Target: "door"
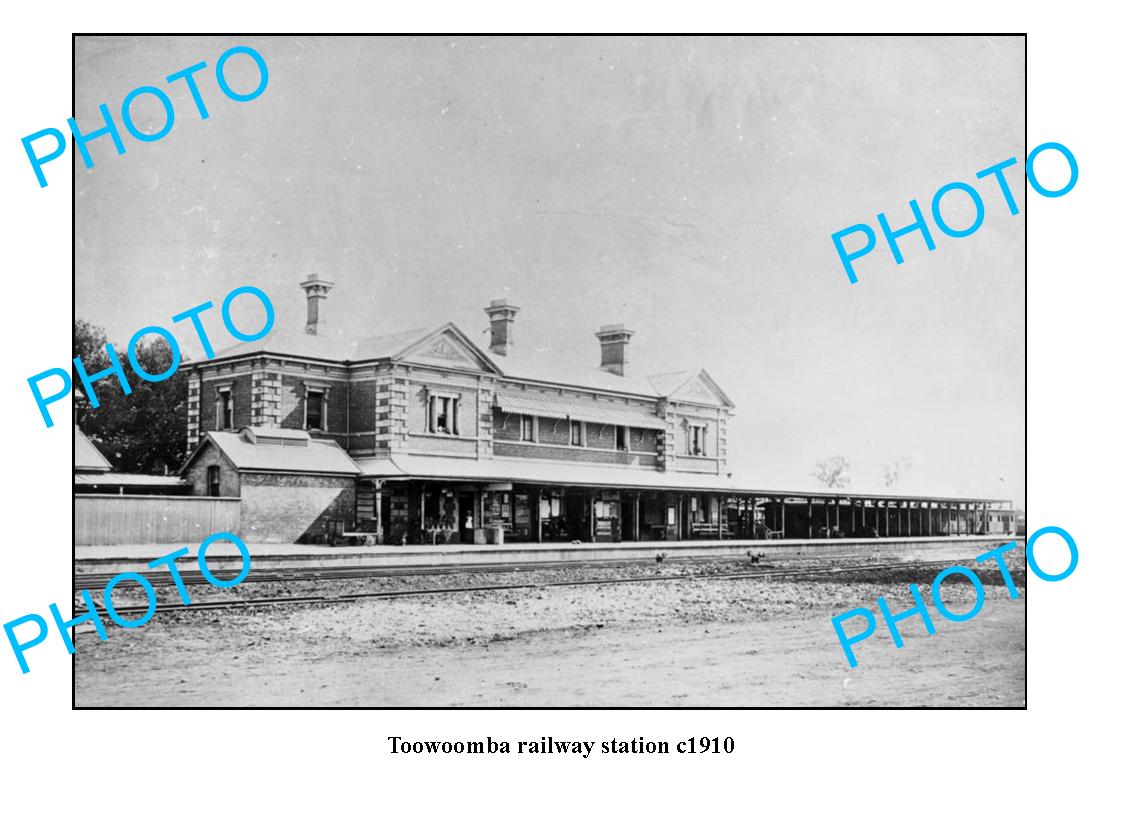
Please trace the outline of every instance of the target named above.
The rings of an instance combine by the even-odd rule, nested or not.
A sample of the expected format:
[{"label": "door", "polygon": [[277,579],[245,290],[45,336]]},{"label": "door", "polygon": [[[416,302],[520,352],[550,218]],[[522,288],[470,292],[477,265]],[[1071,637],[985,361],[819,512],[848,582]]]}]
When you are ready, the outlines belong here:
[{"label": "door", "polygon": [[458,495],[458,525],[460,542],[469,544],[474,543],[474,529],[477,523],[474,517],[475,499],[474,494],[465,492]]},{"label": "door", "polygon": [[621,500],[620,527],[619,541],[630,541],[637,540],[635,521],[636,517],[635,512],[636,499],[626,496],[622,496]]},{"label": "door", "polygon": [[566,534],[570,540],[580,540],[587,541],[589,537],[588,501],[587,497],[574,491],[567,491],[564,501],[566,509]]}]

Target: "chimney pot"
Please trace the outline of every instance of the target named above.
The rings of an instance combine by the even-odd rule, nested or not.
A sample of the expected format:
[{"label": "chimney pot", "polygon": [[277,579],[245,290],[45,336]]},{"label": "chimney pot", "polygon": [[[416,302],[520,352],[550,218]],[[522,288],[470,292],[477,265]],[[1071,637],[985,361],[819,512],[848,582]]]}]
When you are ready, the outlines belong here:
[{"label": "chimney pot", "polygon": [[491,353],[502,356],[506,356],[513,345],[513,323],[515,315],[520,308],[509,303],[506,299],[494,299],[484,310],[490,320],[490,342],[489,349]]},{"label": "chimney pot", "polygon": [[635,332],[625,328],[623,324],[609,324],[601,327],[600,331],[595,333],[601,345],[601,369],[620,376],[625,376],[627,368],[627,346]]},{"label": "chimney pot", "polygon": [[328,293],[334,286],[333,282],[319,279],[318,273],[310,273],[308,279],[299,284],[301,288],[305,290],[307,301],[307,320],[305,328],[306,333],[317,335],[322,333],[326,327],[321,301],[325,300]]}]

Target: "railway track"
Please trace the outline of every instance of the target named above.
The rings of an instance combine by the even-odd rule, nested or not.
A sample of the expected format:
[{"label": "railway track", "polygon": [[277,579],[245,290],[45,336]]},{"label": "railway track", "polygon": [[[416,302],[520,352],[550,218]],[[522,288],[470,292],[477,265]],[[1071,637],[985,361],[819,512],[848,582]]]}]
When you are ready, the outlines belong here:
[{"label": "railway track", "polygon": [[[807,569],[770,569],[766,567],[746,572],[726,573],[699,573],[571,580],[550,582],[530,582],[457,587],[423,588],[349,593],[334,595],[322,594],[280,598],[263,598],[207,602],[193,602],[190,606],[175,607],[176,611],[228,610],[270,606],[279,606],[324,603],[347,603],[370,599],[385,599],[465,593],[617,584],[707,580],[727,581],[793,577],[879,570],[905,567],[944,566],[959,563],[964,559],[933,561],[899,561],[864,565],[820,567]],[[148,606],[115,606],[118,613],[127,617],[146,614]],[[565,566],[575,566],[571,561]]]},{"label": "railway track", "polygon": [[[649,560],[625,559],[583,560],[563,560],[531,563],[515,562],[468,565],[426,566],[418,567],[409,565],[317,567],[306,568],[278,567],[251,570],[243,583],[268,583],[303,580],[344,580],[391,577],[418,577],[488,573],[502,574],[556,570],[568,568],[610,568],[632,565],[649,565]],[[663,565],[714,565],[746,563],[746,556],[695,556],[677,557],[669,554]],[[100,591],[117,573],[106,573],[83,573],[74,575],[74,590]],[[174,586],[171,572],[161,571],[144,573],[154,587]],[[185,585],[190,586],[208,584],[201,572],[194,570],[181,570],[180,575]],[[823,557],[813,554],[803,555],[785,554],[770,560],[788,561]],[[831,560],[846,561],[870,556],[869,551],[850,555],[831,554]],[[212,572],[220,579],[227,580],[237,575],[239,570],[216,570]]]},{"label": "railway track", "polygon": [[[510,573],[557,570],[567,568],[616,567],[651,563],[634,559],[607,559],[603,560],[570,560],[529,563],[525,562],[496,563],[471,565],[423,566],[396,565],[392,566],[362,566],[287,568],[271,568],[252,570],[243,583],[268,583],[299,580],[339,580],[394,577],[417,577],[485,573]],[[74,578],[75,590],[99,590],[118,573],[76,574]],[[682,558],[669,559],[666,564],[744,563],[746,557],[712,556],[693,556]],[[175,585],[170,572],[145,573],[154,587]],[[180,571],[185,586],[208,584],[200,571]],[[213,574],[220,579],[227,580],[237,575],[239,570],[214,570]]]}]

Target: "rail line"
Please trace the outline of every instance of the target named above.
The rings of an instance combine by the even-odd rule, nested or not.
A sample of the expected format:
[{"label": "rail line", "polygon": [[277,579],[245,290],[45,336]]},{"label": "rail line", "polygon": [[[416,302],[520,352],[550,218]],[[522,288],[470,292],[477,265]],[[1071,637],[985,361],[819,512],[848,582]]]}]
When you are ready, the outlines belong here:
[{"label": "rail line", "polygon": [[[749,572],[731,573],[664,575],[610,578],[455,587],[425,588],[348,593],[337,595],[311,595],[282,598],[263,598],[208,602],[193,602],[190,606],[175,607],[176,611],[230,610],[234,609],[321,603],[347,603],[370,599],[392,599],[401,597],[443,595],[471,592],[503,591],[617,584],[704,580],[748,580],[760,578],[779,578],[880,570],[907,567],[944,566],[959,563],[964,559],[933,561],[901,561],[873,564],[780,570],[764,568]],[[115,606],[119,615],[146,614],[148,606]]]},{"label": "rail line", "polygon": [[[268,583],[305,580],[346,580],[394,577],[420,577],[462,574],[495,573],[500,574],[556,570],[570,568],[611,568],[630,565],[651,565],[652,559],[621,559],[565,560],[535,562],[500,562],[484,564],[428,566],[393,565],[356,565],[332,567],[272,567],[252,570],[243,583]],[[714,565],[746,563],[748,555],[678,556],[668,553],[662,565]],[[102,589],[117,573],[75,573],[74,578],[74,591]],[[175,585],[170,572],[146,572],[147,579],[156,587]],[[207,581],[199,570],[181,570],[180,575],[185,585],[206,585]],[[796,561],[809,558],[824,558],[821,554],[778,554],[765,559],[771,562]],[[831,553],[830,560],[843,561],[867,557],[874,553],[867,551],[844,555]],[[227,580],[237,575],[238,571],[217,569],[212,572],[218,578]]]},{"label": "rail line", "polygon": [[[300,580],[340,580],[391,577],[440,576],[454,574],[497,573],[515,573],[523,571],[554,570],[566,568],[584,568],[602,566],[609,568],[627,565],[649,565],[650,559],[641,560],[633,559],[574,560],[535,562],[500,562],[484,564],[432,566],[390,565],[377,566],[359,565],[332,567],[280,567],[252,570],[243,583],[265,583]],[[100,589],[118,573],[87,573],[75,575],[75,590]],[[746,561],[746,556],[690,556],[681,558],[667,559],[666,564],[721,563],[738,563]],[[170,586],[174,584],[170,572],[157,572],[145,575],[154,586]],[[186,586],[208,584],[199,570],[179,572]],[[213,570],[213,574],[220,579],[229,579],[238,574],[238,570]]]}]

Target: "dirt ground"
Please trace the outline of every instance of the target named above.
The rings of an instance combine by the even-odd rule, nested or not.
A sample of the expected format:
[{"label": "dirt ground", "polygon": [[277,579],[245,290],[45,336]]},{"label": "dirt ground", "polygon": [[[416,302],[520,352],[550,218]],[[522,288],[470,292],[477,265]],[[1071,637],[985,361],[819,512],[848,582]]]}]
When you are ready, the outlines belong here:
[{"label": "dirt ground", "polygon": [[[997,573],[972,565],[988,586],[983,611],[970,621],[954,623],[939,617],[928,602],[938,634],[928,637],[916,616],[900,623],[905,648],[895,649],[883,621],[873,636],[855,646],[858,668],[849,669],[829,619],[856,606],[874,607],[880,594],[895,612],[912,605],[906,583],[918,582],[927,598],[935,569],[918,567],[798,579],[714,580],[521,589],[226,611],[180,611],[162,598],[154,620],[134,631],[109,627],[109,641],[81,634],[75,659],[77,706],[676,706],[1023,706],[1025,697],[1025,568],[1013,570],[1023,598],[1011,600]],[[964,580],[947,580],[942,596],[950,609],[962,613],[971,607],[975,595]],[[248,594],[299,594],[295,583],[239,587]],[[229,598],[204,588],[192,588],[193,598]],[[340,581],[311,590],[338,592]],[[521,573],[518,583],[534,582],[536,573]],[[471,577],[481,583],[499,583],[497,576]],[[540,580],[560,580],[552,572]]]}]

